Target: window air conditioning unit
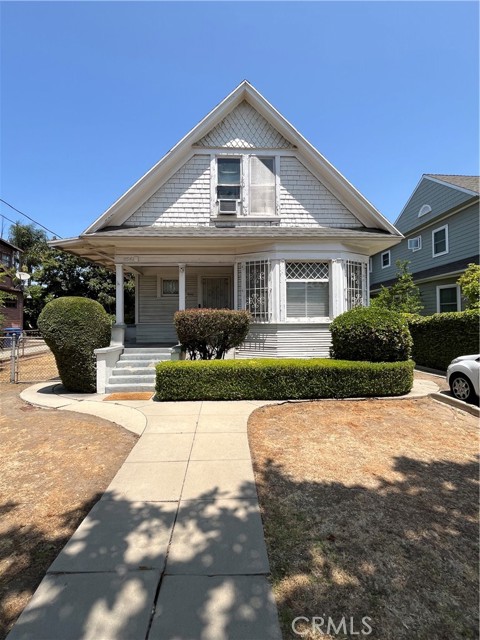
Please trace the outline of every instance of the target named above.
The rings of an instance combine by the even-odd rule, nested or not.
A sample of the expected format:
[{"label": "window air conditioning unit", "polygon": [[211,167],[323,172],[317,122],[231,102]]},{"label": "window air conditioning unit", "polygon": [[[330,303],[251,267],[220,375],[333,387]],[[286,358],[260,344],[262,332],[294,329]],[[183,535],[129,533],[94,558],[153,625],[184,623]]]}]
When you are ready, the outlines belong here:
[{"label": "window air conditioning unit", "polygon": [[228,200],[222,199],[218,201],[219,205],[219,214],[226,214],[235,215],[237,212],[238,200]]}]

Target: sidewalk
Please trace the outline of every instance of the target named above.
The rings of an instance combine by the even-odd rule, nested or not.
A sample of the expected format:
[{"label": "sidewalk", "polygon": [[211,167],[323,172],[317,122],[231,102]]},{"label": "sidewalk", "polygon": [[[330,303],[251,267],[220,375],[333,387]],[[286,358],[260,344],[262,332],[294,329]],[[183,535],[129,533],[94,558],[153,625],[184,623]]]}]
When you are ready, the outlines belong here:
[{"label": "sidewalk", "polygon": [[[141,436],[101,499],[85,519],[54,562],[8,637],[13,640],[280,640],[281,636],[274,599],[268,580],[269,568],[247,436],[248,417],[254,409],[271,403],[260,401],[219,402],[179,402],[127,401],[103,402],[105,395],[66,394],[60,384],[40,383],[21,392],[22,400],[39,406],[91,414],[115,422]],[[435,383],[416,380],[413,389],[404,399],[426,396],[439,388]]]},{"label": "sidewalk", "polygon": [[142,435],[101,499],[95,506],[48,570],[47,574],[9,635],[9,640],[146,640],[188,639],[223,640],[264,640],[281,638],[275,603],[268,580],[269,569],[247,437],[248,414],[265,402],[203,402],[159,403],[139,401],[102,402],[104,395],[52,394],[54,386],[43,383],[25,390],[20,397],[34,404],[93,414],[116,422]]}]

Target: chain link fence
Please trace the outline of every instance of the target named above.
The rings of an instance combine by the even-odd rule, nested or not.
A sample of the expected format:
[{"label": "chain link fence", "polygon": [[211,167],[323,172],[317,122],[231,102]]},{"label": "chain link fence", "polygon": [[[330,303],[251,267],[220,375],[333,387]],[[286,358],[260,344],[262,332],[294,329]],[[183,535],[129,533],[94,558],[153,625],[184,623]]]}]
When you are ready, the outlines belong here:
[{"label": "chain link fence", "polygon": [[58,372],[53,354],[38,331],[9,330],[0,332],[0,382],[22,383],[47,381],[58,377]]}]

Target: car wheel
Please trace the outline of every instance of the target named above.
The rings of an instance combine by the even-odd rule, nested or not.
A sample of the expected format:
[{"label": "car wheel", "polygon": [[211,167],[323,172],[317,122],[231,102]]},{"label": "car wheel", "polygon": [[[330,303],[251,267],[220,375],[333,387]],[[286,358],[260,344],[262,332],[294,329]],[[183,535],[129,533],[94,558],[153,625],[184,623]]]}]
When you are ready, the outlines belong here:
[{"label": "car wheel", "polygon": [[451,391],[454,397],[465,402],[471,402],[475,396],[474,390],[472,385],[469,379],[465,376],[461,374],[457,374],[450,382]]}]

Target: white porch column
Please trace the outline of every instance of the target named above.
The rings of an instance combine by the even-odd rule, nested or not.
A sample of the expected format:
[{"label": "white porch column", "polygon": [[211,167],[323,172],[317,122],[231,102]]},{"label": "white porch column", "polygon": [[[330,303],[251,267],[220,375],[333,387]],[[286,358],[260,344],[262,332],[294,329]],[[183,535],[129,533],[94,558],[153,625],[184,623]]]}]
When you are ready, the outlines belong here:
[{"label": "white porch column", "polygon": [[124,325],[124,269],[123,264],[116,264],[116,325]]},{"label": "white porch column", "polygon": [[184,310],[186,307],[186,264],[182,263],[178,265],[179,269],[179,310]]},{"label": "white porch column", "polygon": [[111,345],[123,345],[124,343],[125,330],[126,326],[124,322],[124,268],[123,264],[116,264],[116,320],[114,325],[112,328],[111,341]]},{"label": "white porch column", "polygon": [[331,300],[331,315],[334,319],[336,317],[345,311],[345,286],[344,263],[341,259],[333,259],[331,265],[331,291],[332,295]]}]

